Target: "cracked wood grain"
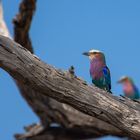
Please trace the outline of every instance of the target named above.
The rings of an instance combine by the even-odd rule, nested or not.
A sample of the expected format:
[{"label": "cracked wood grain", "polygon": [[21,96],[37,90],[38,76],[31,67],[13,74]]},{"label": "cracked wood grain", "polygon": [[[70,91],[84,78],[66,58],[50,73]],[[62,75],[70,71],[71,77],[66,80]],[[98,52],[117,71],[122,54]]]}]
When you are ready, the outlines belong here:
[{"label": "cracked wood grain", "polygon": [[[85,135],[89,137],[97,137],[107,135],[124,136],[124,133],[123,133],[118,129],[102,121],[84,114],[65,104],[62,104],[48,97],[44,96],[37,91],[24,84],[18,80],[16,82],[19,88],[21,94],[29,105],[39,118],[41,120],[41,124],[45,127],[50,124],[53,123],[57,123],[64,128],[63,134],[65,139],[66,139],[71,136],[65,135],[64,134],[65,130],[70,128],[78,131],[79,130],[78,134],[73,133],[73,138],[75,135],[77,140],[78,136],[81,137],[81,133],[83,134],[83,139]],[[23,0],[20,5],[19,13],[13,21],[14,25],[14,37],[15,41],[22,45],[32,53],[33,53],[33,49],[29,36],[29,31],[33,15],[35,10],[36,4],[36,0]],[[31,135],[32,133],[33,132],[25,134],[19,136],[24,137],[22,136],[27,137],[27,135]],[[58,135],[53,135],[54,139],[58,139]],[[81,130],[85,130],[83,131],[81,132]]]},{"label": "cracked wood grain", "polygon": [[106,122],[116,127],[125,133],[129,137],[136,139],[140,138],[140,122],[139,117],[140,119],[139,103],[132,101],[128,99],[123,99],[120,97],[115,97],[109,94],[102,90],[90,85],[86,85],[84,81],[77,78],[72,77],[69,73],[65,71],[59,70],[43,62],[18,44],[7,38],[0,36],[0,66],[10,74],[14,78],[18,80],[20,79],[22,83],[37,91],[44,96],[48,96],[55,99],[61,103],[65,103],[86,114]]}]

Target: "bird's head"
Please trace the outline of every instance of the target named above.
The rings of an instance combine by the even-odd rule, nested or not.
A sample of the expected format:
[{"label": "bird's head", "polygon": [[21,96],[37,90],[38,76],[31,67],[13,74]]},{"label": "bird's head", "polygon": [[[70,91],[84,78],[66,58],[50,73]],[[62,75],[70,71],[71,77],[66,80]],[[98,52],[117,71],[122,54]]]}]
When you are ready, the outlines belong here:
[{"label": "bird's head", "polygon": [[122,84],[123,88],[123,90],[126,96],[129,96],[133,94],[131,93],[133,93],[135,89],[134,90],[134,85],[133,81],[130,77],[126,76],[124,76],[120,78],[118,82],[118,83]]},{"label": "bird's head", "polygon": [[118,81],[118,83],[122,84],[129,83],[133,83],[133,81],[130,77],[126,76],[122,76]]},{"label": "bird's head", "polygon": [[103,53],[104,52],[100,52],[102,51],[91,49],[93,50],[91,50],[88,52],[84,52],[83,55],[88,56],[90,60],[92,60],[98,58],[103,59],[105,62],[105,57]]}]

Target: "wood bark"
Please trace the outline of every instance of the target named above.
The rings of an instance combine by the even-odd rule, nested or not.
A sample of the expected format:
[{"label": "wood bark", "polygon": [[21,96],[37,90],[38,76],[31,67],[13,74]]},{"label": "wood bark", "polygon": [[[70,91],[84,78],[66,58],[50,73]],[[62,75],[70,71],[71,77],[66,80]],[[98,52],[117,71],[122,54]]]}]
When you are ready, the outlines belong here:
[{"label": "wood bark", "polygon": [[32,19],[36,8],[36,0],[23,0],[20,5],[19,8],[19,12],[15,18],[13,19],[14,27],[14,40],[19,43],[26,47],[32,54],[33,52],[33,48],[31,44],[31,41],[29,36],[29,32],[31,24]]},{"label": "wood bark", "polygon": [[[40,137],[39,135],[39,139],[47,138],[47,139],[51,138],[52,139],[64,139],[77,139],[82,137],[83,138],[90,138],[102,136],[106,135],[125,136],[125,133],[115,127],[100,120],[84,114],[65,104],[62,104],[46,96],[44,96],[37,91],[22,83],[20,78],[16,82],[19,88],[21,94],[29,105],[37,115],[40,119],[42,124],[46,129],[46,130],[42,135],[42,132]],[[29,31],[32,19],[36,6],[36,0],[23,0],[20,5],[19,13],[13,21],[14,25],[14,40],[22,45],[32,53],[33,53],[33,50],[29,36]],[[49,132],[48,133],[49,125],[52,123],[56,123],[60,125],[61,127],[61,131],[56,130],[61,133],[62,131],[63,133],[62,134],[52,135],[52,134],[56,134],[55,129],[51,129],[51,134],[49,130]],[[27,136],[26,132],[25,134],[18,135],[18,139],[19,137],[27,137]],[[28,131],[27,133],[31,135]]]},{"label": "wood bark", "polygon": [[107,92],[97,88],[91,85],[87,85],[84,81],[76,77],[73,77],[69,72],[65,71],[59,70],[43,62],[37,57],[21,46],[13,41],[5,37],[0,36],[0,66],[10,74],[11,76],[25,85],[28,86],[36,91],[41,95],[45,97],[49,96],[49,97],[53,98],[62,103],[65,103],[82,112],[89,115],[106,122],[117,128],[122,131],[125,135],[134,139],[140,139],[140,106],[139,102],[135,102],[129,99],[125,99],[121,97],[116,97],[107,93]]}]

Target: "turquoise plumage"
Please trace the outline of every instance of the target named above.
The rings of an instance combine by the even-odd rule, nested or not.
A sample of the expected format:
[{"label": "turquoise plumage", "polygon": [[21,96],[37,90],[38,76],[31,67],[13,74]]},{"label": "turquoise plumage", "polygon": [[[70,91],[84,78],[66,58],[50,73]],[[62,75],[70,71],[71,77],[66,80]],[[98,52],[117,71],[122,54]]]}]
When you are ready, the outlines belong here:
[{"label": "turquoise plumage", "polygon": [[103,52],[96,50],[91,50],[91,51],[83,53],[85,55],[89,56],[90,62],[90,75],[92,79],[92,83],[96,86],[107,91],[111,93],[111,80],[109,68],[106,65],[105,57],[103,53]]}]

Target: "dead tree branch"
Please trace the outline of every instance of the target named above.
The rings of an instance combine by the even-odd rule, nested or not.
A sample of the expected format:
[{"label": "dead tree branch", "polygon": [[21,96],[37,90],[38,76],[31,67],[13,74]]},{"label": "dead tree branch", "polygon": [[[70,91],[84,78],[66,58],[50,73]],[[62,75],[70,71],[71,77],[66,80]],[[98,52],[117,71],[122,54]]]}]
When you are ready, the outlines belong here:
[{"label": "dead tree branch", "polygon": [[[37,115],[40,119],[42,123],[42,125],[46,127],[47,124],[56,123],[60,124],[63,128],[63,138],[67,139],[71,139],[66,130],[69,129],[73,132],[72,129],[77,131],[77,136],[76,133],[73,133],[73,137],[76,136],[75,138],[77,139],[81,137],[81,133],[83,134],[83,138],[96,137],[107,135],[109,135],[124,136],[125,134],[120,130],[111,125],[90,116],[84,114],[65,104],[62,104],[46,96],[43,96],[37,91],[24,84],[18,79],[16,82],[22,95],[29,105]],[[36,0],[23,0],[20,5],[19,13],[13,21],[14,25],[15,39],[15,41],[22,45],[31,52],[33,53],[33,50],[29,36],[29,31],[33,15],[35,10],[36,4]],[[61,139],[62,138],[62,134],[58,135],[53,135],[54,139],[56,139],[56,137]],[[21,137],[24,135],[20,135]]]},{"label": "dead tree branch", "polygon": [[106,92],[95,87],[88,85],[82,80],[73,77],[67,72],[62,71],[58,70],[51,66],[44,63],[35,56],[25,49],[18,44],[5,37],[0,36],[0,66],[10,74],[14,78],[27,86],[37,91],[42,95],[51,97],[62,103],[65,103],[84,113],[97,118],[108,123],[114,125],[112,126],[119,128],[123,132],[129,137],[136,139],[140,138],[140,119],[139,121],[140,113],[140,103],[136,102],[126,99],[118,98],[106,93]]},{"label": "dead tree branch", "polygon": [[32,19],[34,14],[34,12],[36,8],[36,0],[23,0],[20,5],[19,12],[19,14],[17,14],[16,18],[14,18],[13,22],[15,26],[14,27],[14,40],[19,43],[23,45],[24,47],[25,45],[27,49],[30,50],[31,53],[33,53],[33,49],[31,43],[29,35],[29,31],[31,24]]}]

